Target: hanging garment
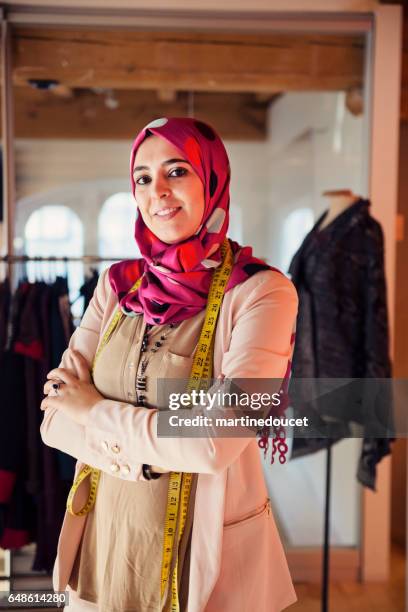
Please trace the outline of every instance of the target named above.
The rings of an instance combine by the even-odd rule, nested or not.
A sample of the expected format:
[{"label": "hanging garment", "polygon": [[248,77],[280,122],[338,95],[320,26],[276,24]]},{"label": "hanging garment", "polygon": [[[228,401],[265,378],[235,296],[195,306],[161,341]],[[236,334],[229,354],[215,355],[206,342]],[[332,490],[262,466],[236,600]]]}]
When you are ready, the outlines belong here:
[{"label": "hanging garment", "polygon": [[39,571],[51,571],[56,552],[58,536],[65,509],[65,504],[74,471],[74,460],[67,455],[43,445],[39,433],[39,428],[42,416],[39,406],[43,397],[43,385],[48,371],[57,366],[66,347],[72,324],[66,305],[68,297],[67,279],[58,278],[51,286],[43,282],[30,283],[21,282],[11,299],[9,313],[1,311],[2,329],[6,330],[5,346],[0,355],[0,380],[2,387],[0,447],[0,546],[5,549],[18,548],[33,541],[37,543],[33,569]]},{"label": "hanging garment", "polygon": [[5,320],[6,337],[4,349],[1,356],[0,371],[0,381],[2,392],[2,400],[0,404],[0,417],[2,425],[0,431],[0,547],[4,549],[18,548],[32,541],[35,522],[35,512],[31,512],[33,504],[32,500],[23,486],[26,478],[27,463],[26,444],[26,400],[24,380],[24,357],[15,353],[11,348],[19,326],[21,314],[29,289],[28,283],[20,283],[11,300],[9,309],[1,313]]},{"label": "hanging garment", "polygon": [[[321,215],[293,258],[289,270],[299,296],[299,309],[297,321],[297,337],[294,353],[292,371],[292,378],[391,378],[391,365],[389,355],[388,325],[382,230],[378,222],[369,215],[370,201],[359,199],[320,231],[319,225],[327,215],[327,211]],[[376,464],[390,452],[390,439],[365,438],[356,477],[365,486],[375,489]],[[327,447],[327,439],[294,438],[292,459]]]},{"label": "hanging garment", "polygon": [[80,289],[80,296],[84,296],[83,314],[88,307],[89,303],[91,300],[98,282],[99,274],[96,269],[91,269],[91,276],[86,277],[84,282]]},{"label": "hanging garment", "polygon": [[0,285],[0,357],[4,352],[6,347],[7,331],[8,318],[9,314],[11,297],[10,284],[7,277]]}]

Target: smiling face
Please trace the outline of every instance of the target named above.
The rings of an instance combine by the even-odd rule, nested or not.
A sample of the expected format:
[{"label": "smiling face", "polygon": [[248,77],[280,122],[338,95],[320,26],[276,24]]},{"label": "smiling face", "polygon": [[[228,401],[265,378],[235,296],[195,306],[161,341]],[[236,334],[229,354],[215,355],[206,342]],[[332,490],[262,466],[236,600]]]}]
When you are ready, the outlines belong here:
[{"label": "smiling face", "polygon": [[162,241],[168,244],[172,244],[180,242],[195,234],[202,220],[205,204],[203,183],[181,151],[165,139],[155,135],[151,135],[141,144],[136,153],[133,171],[135,186],[134,196],[145,225]]}]

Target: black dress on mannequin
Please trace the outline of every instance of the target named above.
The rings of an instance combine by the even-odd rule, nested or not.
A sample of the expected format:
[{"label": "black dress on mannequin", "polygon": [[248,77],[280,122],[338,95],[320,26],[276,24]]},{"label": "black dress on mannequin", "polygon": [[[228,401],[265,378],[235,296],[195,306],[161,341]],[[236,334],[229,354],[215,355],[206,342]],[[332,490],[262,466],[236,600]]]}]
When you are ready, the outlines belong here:
[{"label": "black dress on mannequin", "polygon": [[[369,215],[370,201],[360,198],[319,232],[319,226],[328,213],[323,213],[305,239],[292,260],[289,271],[299,294],[299,307],[296,338],[292,367],[292,378],[391,378],[384,264],[383,237],[381,225]],[[386,455],[390,453],[390,439],[364,438],[363,446],[357,471],[357,479],[365,486],[375,490],[376,465]],[[311,439],[295,438],[293,442],[292,459],[327,447],[327,440],[322,438]]]}]

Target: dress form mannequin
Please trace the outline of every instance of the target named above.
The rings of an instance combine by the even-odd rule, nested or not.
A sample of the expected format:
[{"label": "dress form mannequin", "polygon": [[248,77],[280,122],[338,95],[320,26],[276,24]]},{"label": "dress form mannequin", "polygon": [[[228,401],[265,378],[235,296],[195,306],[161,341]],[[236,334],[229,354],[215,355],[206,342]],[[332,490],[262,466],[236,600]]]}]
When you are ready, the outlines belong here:
[{"label": "dress form mannequin", "polygon": [[[322,585],[321,606],[322,612],[328,612],[329,608],[329,584],[330,562],[330,512],[331,490],[332,470],[331,466],[332,462],[332,448],[330,439],[328,437],[326,449],[326,471],[325,494],[324,526],[323,541]],[[322,196],[328,199],[328,209],[327,213],[317,228],[318,232],[326,227],[349,207],[361,198],[354,194],[351,190],[343,189],[338,190],[328,190],[323,192]]]},{"label": "dress form mannequin", "polygon": [[335,218],[349,207],[361,198],[355,194],[351,190],[341,189],[338,190],[332,190],[324,191],[322,195],[328,199],[329,207],[327,214],[322,221],[318,228],[319,232],[321,230],[331,223]]}]

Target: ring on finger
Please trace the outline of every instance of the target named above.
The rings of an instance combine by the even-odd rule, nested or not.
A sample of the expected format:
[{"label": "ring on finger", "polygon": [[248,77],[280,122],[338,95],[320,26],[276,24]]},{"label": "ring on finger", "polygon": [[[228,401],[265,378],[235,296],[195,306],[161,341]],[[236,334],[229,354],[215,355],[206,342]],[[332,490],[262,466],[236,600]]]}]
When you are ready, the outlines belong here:
[{"label": "ring on finger", "polygon": [[52,383],[52,387],[54,390],[56,396],[60,395],[58,393],[59,388],[60,390],[61,383]]}]

